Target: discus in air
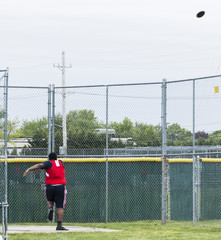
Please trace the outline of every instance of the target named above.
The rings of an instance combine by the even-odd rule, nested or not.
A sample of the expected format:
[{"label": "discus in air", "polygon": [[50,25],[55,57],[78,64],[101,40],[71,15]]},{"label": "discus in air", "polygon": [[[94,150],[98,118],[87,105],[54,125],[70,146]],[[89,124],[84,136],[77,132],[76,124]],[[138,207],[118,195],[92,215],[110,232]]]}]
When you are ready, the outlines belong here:
[{"label": "discus in air", "polygon": [[204,16],[205,15],[205,11],[201,11],[197,13],[196,16],[198,18],[200,18]]}]

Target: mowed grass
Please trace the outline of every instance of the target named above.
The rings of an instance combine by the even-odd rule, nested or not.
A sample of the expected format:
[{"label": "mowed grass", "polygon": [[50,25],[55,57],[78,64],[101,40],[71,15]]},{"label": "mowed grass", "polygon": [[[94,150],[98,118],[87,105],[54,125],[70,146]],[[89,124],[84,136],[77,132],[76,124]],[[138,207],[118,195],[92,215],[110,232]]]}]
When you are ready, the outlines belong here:
[{"label": "mowed grass", "polygon": [[[80,226],[112,229],[121,230],[120,232],[78,232],[39,233],[27,233],[9,234],[9,239],[12,240],[40,240],[38,239],[45,240],[82,240],[86,239],[97,240],[132,240],[137,239],[141,240],[152,239],[180,239],[207,239],[221,239],[221,220],[217,220],[213,221],[204,221],[196,222],[194,228],[192,222],[187,222],[167,221],[167,225],[161,225],[161,221],[147,221],[127,222],[107,223],[109,224],[101,223],[96,223],[76,224],[64,223],[64,226],[72,225],[75,226]],[[40,229],[42,224],[38,224]]]}]

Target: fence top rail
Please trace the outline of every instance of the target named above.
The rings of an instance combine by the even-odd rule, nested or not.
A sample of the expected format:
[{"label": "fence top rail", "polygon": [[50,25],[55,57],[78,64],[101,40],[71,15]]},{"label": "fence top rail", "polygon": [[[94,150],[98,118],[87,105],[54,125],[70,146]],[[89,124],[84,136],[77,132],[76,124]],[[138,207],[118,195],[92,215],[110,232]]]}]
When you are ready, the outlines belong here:
[{"label": "fence top rail", "polygon": [[[64,86],[55,87],[55,89],[70,88],[87,88],[104,87],[114,87],[127,86],[131,86],[148,85],[162,85],[163,81],[159,82],[149,82],[133,83],[117,84],[95,85],[91,85],[73,86],[68,86],[62,87]],[[221,75],[213,75],[211,76],[200,77],[196,78],[184,79],[170,81],[166,81],[166,83],[171,83],[184,82],[198,80],[203,80],[211,78],[216,78],[221,77]],[[45,87],[29,86],[8,86],[8,88],[31,88],[42,89],[46,89],[50,88],[51,84],[49,87]],[[6,72],[6,70],[0,70],[0,72]],[[0,87],[4,87],[2,86],[0,86]],[[54,84],[53,85],[54,87]]]},{"label": "fence top rail", "polygon": [[[122,158],[108,158],[108,162],[160,162],[162,161],[161,157],[131,157],[124,158],[120,157]],[[64,162],[74,162],[78,163],[95,162],[106,162],[107,158],[58,158]],[[10,158],[6,160],[9,163],[26,163],[30,162],[35,163],[43,162],[49,160],[46,158],[14,158],[10,159]],[[190,158],[176,158],[172,159],[168,159],[169,164],[170,163],[192,163],[194,159]],[[199,159],[203,162],[211,162],[209,163],[221,162],[221,158],[201,158]],[[4,163],[5,159],[4,158],[0,158],[0,162]]]},{"label": "fence top rail", "polygon": [[[146,157],[142,158],[108,158],[108,162],[161,162],[161,158],[149,158]],[[105,162],[106,160],[106,158],[58,158],[64,162],[80,162]],[[15,158],[11,159],[7,159],[7,162],[10,163],[20,163],[35,162],[35,163],[47,161],[49,159],[45,158]],[[6,161],[2,158],[1,157],[0,162],[4,162]]]},{"label": "fence top rail", "polygon": [[195,80],[196,81],[201,80],[205,80],[210,78],[214,78],[221,77],[221,75],[214,75],[210,76],[200,77],[197,78],[183,79],[171,81],[166,81],[166,83],[174,83],[181,82],[194,81]]},{"label": "fence top rail", "polygon": [[[186,159],[188,158],[178,158],[174,159],[168,159],[168,162],[171,163],[192,163],[193,161],[193,159],[192,158]],[[221,159],[219,158],[200,158],[200,161],[205,162],[215,163],[216,162],[221,162]]]},{"label": "fence top rail", "polygon": [[221,159],[219,158],[201,158],[202,162],[221,162]]},{"label": "fence top rail", "polygon": [[[117,84],[113,84],[101,85],[94,85],[76,86],[69,86],[61,87],[63,86],[57,87],[55,87],[55,89],[70,88],[87,88],[92,87],[90,88],[99,87],[113,87],[130,86],[153,85],[162,85],[163,81],[159,82],[155,82],[137,83]],[[205,80],[211,78],[216,78],[221,77],[221,75],[213,75],[211,76],[200,77],[196,78],[184,79],[170,81],[166,81],[166,83],[172,83],[183,82],[194,81]]]},{"label": "fence top rail", "polygon": [[[8,86],[8,88],[19,88],[26,89],[24,88],[31,89],[29,88],[36,89],[48,89],[51,87],[44,87],[30,86]],[[5,86],[0,86],[0,87],[4,87]]]},{"label": "fence top rail", "polygon": [[69,86],[61,87],[63,86],[55,87],[55,89],[70,88],[89,88],[104,87],[114,87],[129,86],[134,86],[149,85],[158,85],[160,84],[161,86],[162,82],[147,82],[145,83],[135,83],[119,84],[115,84],[99,85],[90,85],[74,86]]},{"label": "fence top rail", "polygon": [[176,158],[172,159],[168,159],[168,162],[171,163],[192,163],[193,161],[193,159],[191,158]]}]

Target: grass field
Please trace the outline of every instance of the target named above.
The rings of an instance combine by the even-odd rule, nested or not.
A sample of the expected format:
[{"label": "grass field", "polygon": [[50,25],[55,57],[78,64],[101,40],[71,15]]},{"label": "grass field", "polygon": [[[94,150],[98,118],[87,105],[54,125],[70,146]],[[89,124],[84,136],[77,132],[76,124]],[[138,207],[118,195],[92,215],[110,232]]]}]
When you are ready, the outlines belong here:
[{"label": "grass field", "polygon": [[[9,239],[12,240],[40,240],[38,239],[45,240],[82,240],[86,239],[93,240],[100,240],[98,239],[107,240],[130,240],[137,239],[141,240],[152,239],[194,239],[221,239],[221,220],[216,220],[214,221],[204,221],[196,222],[195,226],[194,228],[192,222],[186,222],[168,221],[166,225],[161,225],[161,221],[146,221],[130,222],[108,223],[109,224],[102,223],[72,224],[69,223],[64,225],[84,226],[89,227],[104,228],[108,228],[112,229],[121,230],[121,232],[94,232],[90,233],[86,232],[79,232],[43,233],[27,233],[9,234]],[[41,227],[42,223],[38,225]]]}]

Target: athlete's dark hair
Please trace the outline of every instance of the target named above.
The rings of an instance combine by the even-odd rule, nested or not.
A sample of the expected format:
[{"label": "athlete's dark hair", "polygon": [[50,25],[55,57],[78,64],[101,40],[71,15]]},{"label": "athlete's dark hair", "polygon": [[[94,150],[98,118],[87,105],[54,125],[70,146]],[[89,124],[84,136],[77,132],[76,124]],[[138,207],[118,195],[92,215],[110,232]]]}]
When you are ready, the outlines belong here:
[{"label": "athlete's dark hair", "polygon": [[57,160],[57,154],[55,152],[51,152],[49,155],[49,160]]}]

